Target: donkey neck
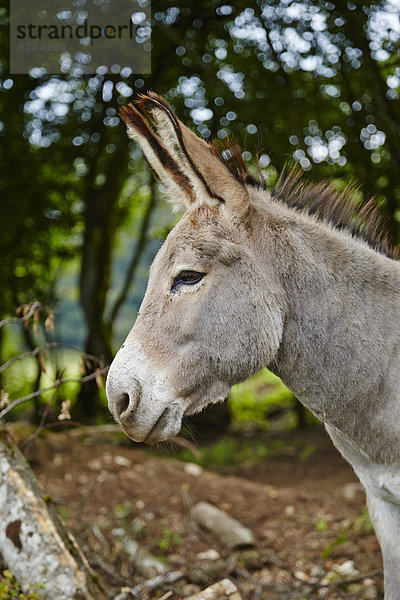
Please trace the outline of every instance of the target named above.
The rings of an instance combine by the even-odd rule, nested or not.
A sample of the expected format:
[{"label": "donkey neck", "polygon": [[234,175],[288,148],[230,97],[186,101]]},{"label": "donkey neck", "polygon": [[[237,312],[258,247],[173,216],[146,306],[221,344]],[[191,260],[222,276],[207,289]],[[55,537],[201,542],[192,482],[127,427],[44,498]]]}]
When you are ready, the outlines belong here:
[{"label": "donkey neck", "polygon": [[[354,437],[355,430],[361,426],[360,421],[369,420],[373,411],[386,410],[389,402],[396,403],[391,391],[382,389],[393,371],[400,372],[399,356],[400,332],[400,264],[376,252],[360,240],[352,239],[348,233],[338,231],[310,217],[271,201],[268,205],[269,214],[264,213],[262,237],[267,255],[266,260],[271,260],[271,238],[276,269],[285,293],[287,309],[281,345],[272,368],[305,405],[309,407],[318,417]],[[392,409],[400,412],[399,399]]]}]

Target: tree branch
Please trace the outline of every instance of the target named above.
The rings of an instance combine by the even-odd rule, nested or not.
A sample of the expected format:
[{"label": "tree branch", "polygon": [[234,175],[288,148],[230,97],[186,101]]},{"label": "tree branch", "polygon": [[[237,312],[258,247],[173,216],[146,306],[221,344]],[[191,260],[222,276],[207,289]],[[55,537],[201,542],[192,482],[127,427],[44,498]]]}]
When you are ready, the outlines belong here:
[{"label": "tree branch", "polygon": [[61,384],[72,382],[80,383],[84,383],[91,380],[96,378],[100,375],[105,374],[108,370],[110,366],[106,366],[101,369],[97,369],[95,372],[81,378],[60,378],[55,381],[52,385],[41,389],[21,398],[17,399],[13,401],[5,408],[0,412],[0,420],[14,408],[19,405],[36,397],[47,391],[58,388]]},{"label": "tree branch", "polygon": [[39,301],[34,301],[30,307],[28,312],[22,317],[14,317],[5,319],[1,321],[0,322],[0,328],[6,325],[13,323],[23,323],[29,320],[35,312],[36,311],[42,308],[44,308]]},{"label": "tree branch", "polygon": [[151,196],[141,223],[138,240],[135,246],[128,269],[125,276],[124,282],[114,304],[110,313],[109,321],[108,321],[110,329],[128,294],[131,286],[142,254],[146,244],[148,227],[152,213],[156,203],[156,183],[152,174],[151,176]]},{"label": "tree branch", "polygon": [[103,363],[101,359],[93,355],[81,352],[82,350],[71,345],[65,344],[59,342],[53,341],[55,342],[49,342],[35,348],[31,351],[25,352],[20,355],[9,360],[0,366],[0,373],[13,364],[19,361],[29,357],[34,357],[38,354],[44,352],[49,349],[55,348],[68,349],[81,353],[83,357],[92,361],[97,362],[101,367]]}]

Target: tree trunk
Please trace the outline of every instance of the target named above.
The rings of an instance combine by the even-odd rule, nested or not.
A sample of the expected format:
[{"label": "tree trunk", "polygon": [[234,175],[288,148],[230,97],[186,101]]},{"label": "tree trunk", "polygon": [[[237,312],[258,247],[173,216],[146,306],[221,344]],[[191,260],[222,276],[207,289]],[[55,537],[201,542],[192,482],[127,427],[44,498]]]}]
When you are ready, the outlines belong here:
[{"label": "tree trunk", "polygon": [[[40,423],[44,406],[40,396],[34,397],[33,406],[33,411],[30,419],[33,423],[38,424]],[[40,355],[41,354],[35,355],[36,369],[35,379],[33,387],[33,391],[35,392],[39,391],[42,372],[41,360]],[[36,344],[33,338],[32,333],[29,327],[25,327],[23,323],[21,330],[24,339],[29,350],[32,351],[36,349]]]},{"label": "tree trunk", "polygon": [[50,501],[43,491],[25,459],[5,428],[0,423],[0,515],[0,552],[4,561],[24,591],[32,590],[38,593],[40,600],[107,600],[109,596],[100,583],[97,576],[91,570],[89,565],[77,543],[65,529]]},{"label": "tree trunk", "polygon": [[[104,319],[107,293],[109,289],[112,246],[117,228],[117,215],[116,205],[124,183],[126,176],[129,147],[122,130],[116,149],[109,163],[107,180],[101,190],[96,189],[94,183],[96,166],[94,165],[88,181],[88,189],[86,194],[85,225],[80,277],[80,299],[85,318],[87,333],[85,345],[85,352],[98,357],[106,364],[110,364],[112,357],[110,331]],[[83,384],[79,393],[75,410],[75,417],[89,423],[93,423],[99,410],[98,389],[95,379]],[[87,362],[85,366],[85,375],[89,375],[94,371],[94,367]],[[103,138],[107,133],[103,132]]]}]

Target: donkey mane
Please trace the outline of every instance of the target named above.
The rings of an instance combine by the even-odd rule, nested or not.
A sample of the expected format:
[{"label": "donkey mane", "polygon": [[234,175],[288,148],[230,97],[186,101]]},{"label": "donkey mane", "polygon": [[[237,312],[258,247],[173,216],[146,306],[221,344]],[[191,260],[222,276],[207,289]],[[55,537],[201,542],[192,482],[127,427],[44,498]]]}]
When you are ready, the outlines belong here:
[{"label": "donkey mane", "polygon": [[[189,203],[194,201],[196,196],[194,189],[205,191],[207,196],[220,204],[225,202],[223,197],[218,193],[212,173],[207,173],[210,156],[223,163],[238,185],[232,188],[231,193],[238,193],[242,186],[251,186],[267,190],[267,186],[262,177],[256,178],[249,172],[239,145],[228,139],[223,148],[215,141],[211,144],[201,139],[200,147],[207,157],[202,170],[196,165],[186,147],[192,138],[196,139],[195,135],[178,120],[168,103],[152,91],[139,96],[136,104],[148,118],[152,126],[154,119],[161,134],[160,138],[132,103],[121,109],[120,114],[128,127],[128,135],[137,141],[142,140],[148,147],[146,157],[151,168],[172,197],[177,197],[179,189],[183,191]],[[271,195],[273,199],[283,202],[287,206],[336,229],[344,231],[365,242],[374,250],[380,252],[393,259],[399,259],[399,252],[387,216],[383,214],[376,198],[372,197],[365,201],[356,199],[357,187],[351,184],[347,185],[342,192],[335,190],[329,183],[321,182],[315,184],[307,182],[302,178],[302,170],[296,166],[288,173],[283,170]],[[155,165],[161,160],[164,170],[168,175],[160,178],[160,168]],[[183,137],[187,137],[186,144]]]},{"label": "donkey mane", "polygon": [[[271,194],[273,198],[282,202],[290,208],[300,211],[321,221],[328,224],[336,229],[348,231],[351,235],[365,242],[373,249],[384,254],[390,258],[399,259],[399,251],[393,237],[387,216],[383,215],[380,207],[375,197],[371,197],[366,201],[356,201],[355,197],[358,190],[354,184],[348,184],[341,193],[336,190],[327,182],[314,183],[306,182],[302,177],[302,170],[298,167],[294,167],[288,174],[285,170],[281,173],[277,183]],[[246,164],[242,157],[240,146],[229,139],[224,149],[218,153],[232,173],[244,184],[260,188],[267,189],[265,182],[262,177],[256,178],[249,172]],[[216,151],[218,146],[213,142],[213,147]]]}]

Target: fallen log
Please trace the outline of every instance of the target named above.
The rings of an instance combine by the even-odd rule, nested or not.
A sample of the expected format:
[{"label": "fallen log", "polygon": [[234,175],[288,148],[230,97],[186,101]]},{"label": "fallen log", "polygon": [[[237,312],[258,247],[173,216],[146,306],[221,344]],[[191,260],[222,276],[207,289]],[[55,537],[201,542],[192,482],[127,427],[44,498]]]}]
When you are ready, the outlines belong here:
[{"label": "fallen log", "polygon": [[34,590],[41,600],[106,600],[110,597],[100,582],[98,577],[91,569],[84,555],[74,538],[66,530],[59,518],[50,498],[44,492],[24,457],[14,442],[6,428],[0,423],[0,553],[4,561],[24,591]]}]

